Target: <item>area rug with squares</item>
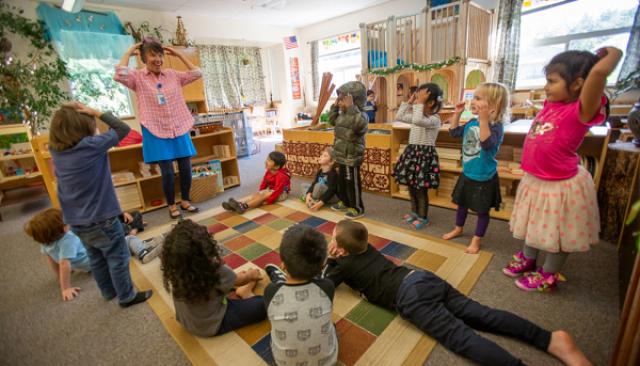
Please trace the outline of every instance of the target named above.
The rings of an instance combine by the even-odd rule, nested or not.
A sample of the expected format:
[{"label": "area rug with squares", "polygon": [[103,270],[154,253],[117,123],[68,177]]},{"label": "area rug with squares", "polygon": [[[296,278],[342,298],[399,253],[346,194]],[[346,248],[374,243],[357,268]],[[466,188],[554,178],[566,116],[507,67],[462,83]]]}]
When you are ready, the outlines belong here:
[{"label": "area rug with squares", "polygon": [[[339,363],[345,365],[413,365],[424,363],[436,342],[394,313],[370,304],[344,284],[337,288],[334,300],[334,320],[339,341]],[[224,262],[236,271],[256,267],[263,269],[269,263],[281,264],[278,250],[283,232],[294,223],[303,223],[316,228],[330,239],[334,226],[345,216],[327,209],[316,212],[310,212],[302,202],[292,199],[253,210],[240,215],[217,208],[188,217],[207,227],[221,246]],[[175,313],[171,296],[163,287],[160,260],[156,259],[147,264],[132,260],[131,270],[134,281],[139,289],[153,288],[155,294],[148,302],[167,330],[194,365],[258,365],[273,364],[270,348],[270,326],[267,320],[218,337],[200,338],[188,334],[175,319]],[[464,246],[417,232],[403,229],[365,218],[360,220],[369,229],[369,242],[395,263],[430,270],[446,280],[462,292],[468,294],[491,259],[492,254],[484,251],[477,255],[464,254]],[[167,224],[141,233],[141,238],[146,239],[170,230],[171,226]],[[269,280],[265,273],[255,292],[261,294]]]}]

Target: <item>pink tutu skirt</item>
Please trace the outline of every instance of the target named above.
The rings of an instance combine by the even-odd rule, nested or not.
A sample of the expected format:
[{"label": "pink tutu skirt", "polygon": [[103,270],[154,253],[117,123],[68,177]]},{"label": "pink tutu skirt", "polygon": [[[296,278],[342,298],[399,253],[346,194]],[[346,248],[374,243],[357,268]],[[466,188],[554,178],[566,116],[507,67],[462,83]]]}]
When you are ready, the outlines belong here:
[{"label": "pink tutu skirt", "polygon": [[510,222],[510,228],[515,238],[524,240],[529,246],[549,252],[556,253],[560,251],[567,252],[589,251],[591,245],[599,242],[600,221],[595,186],[591,176],[584,168],[579,167],[578,175],[568,179],[557,181],[543,180],[529,174],[525,175],[518,187]]}]

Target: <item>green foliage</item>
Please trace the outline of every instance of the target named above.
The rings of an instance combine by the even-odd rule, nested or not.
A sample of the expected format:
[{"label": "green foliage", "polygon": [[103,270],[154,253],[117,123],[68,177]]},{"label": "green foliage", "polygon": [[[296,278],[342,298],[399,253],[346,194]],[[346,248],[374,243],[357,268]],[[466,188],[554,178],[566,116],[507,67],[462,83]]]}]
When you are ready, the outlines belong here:
[{"label": "green foliage", "polygon": [[[626,221],[625,224],[627,226],[631,225],[636,219],[638,215],[640,212],[640,200],[637,200],[631,207]],[[633,234],[636,238],[636,246],[639,251],[640,249],[640,236],[638,232],[634,232]]]},{"label": "green foliage", "polygon": [[127,96],[127,92],[122,85],[113,80],[112,72],[106,71],[104,67],[96,62],[90,66],[86,66],[79,63],[74,63],[69,67],[72,84],[73,93],[77,100],[96,109],[104,111],[109,110],[120,116],[133,114],[129,106],[129,101]]},{"label": "green foliage", "polygon": [[60,82],[68,77],[65,63],[59,59],[52,46],[45,38],[44,23],[31,20],[21,15],[23,11],[0,1],[0,40],[9,34],[15,34],[29,41],[33,49],[27,55],[25,59],[14,59],[9,52],[0,54],[0,109],[5,123],[12,123],[21,122],[30,124],[31,128],[34,133],[42,127],[62,101],[69,97],[60,86]]},{"label": "green foliage", "polygon": [[415,71],[425,71],[434,70],[453,65],[460,62],[460,57],[457,56],[438,63],[426,64],[417,64],[413,63],[407,64],[399,64],[393,67],[382,68],[382,69],[369,70],[369,73],[384,76],[401,71],[405,69],[411,69]]},{"label": "green foliage", "polygon": [[136,42],[142,42],[143,38],[149,36],[153,37],[160,41],[160,43],[165,44],[165,40],[163,34],[170,32],[162,27],[163,26],[152,27],[148,21],[144,21],[137,26],[139,27],[134,27],[130,21],[125,24],[125,30],[134,38]]}]

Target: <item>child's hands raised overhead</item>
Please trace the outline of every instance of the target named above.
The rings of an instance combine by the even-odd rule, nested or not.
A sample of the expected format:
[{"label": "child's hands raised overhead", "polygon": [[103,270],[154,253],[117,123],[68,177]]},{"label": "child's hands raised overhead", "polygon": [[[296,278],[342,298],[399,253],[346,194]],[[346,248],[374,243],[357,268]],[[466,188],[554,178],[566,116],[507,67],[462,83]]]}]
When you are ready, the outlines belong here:
[{"label": "child's hands raised overhead", "polygon": [[65,106],[73,108],[78,112],[81,113],[96,117],[99,117],[102,113],[92,108],[87,106],[82,103],[77,101],[74,101],[69,103],[65,104]]},{"label": "child's hands raised overhead", "polygon": [[341,99],[342,103],[345,108],[350,108],[352,105],[353,107],[353,97],[351,94],[347,94]]},{"label": "child's hands raised overhead", "polygon": [[465,101],[460,101],[455,104],[454,114],[461,114],[464,112],[466,103]]},{"label": "child's hands raised overhead", "polygon": [[476,103],[477,114],[479,118],[480,121],[487,121],[487,123],[490,119],[490,116],[495,112],[488,104],[485,100],[477,100]]},{"label": "child's hands raised overhead", "polygon": [[417,94],[416,99],[416,100],[418,104],[423,104],[428,100],[430,93],[430,91],[426,89],[422,89],[415,93]]},{"label": "child's hands raised overhead", "polygon": [[407,102],[410,104],[414,104],[416,100],[416,93],[412,93],[409,98]]}]

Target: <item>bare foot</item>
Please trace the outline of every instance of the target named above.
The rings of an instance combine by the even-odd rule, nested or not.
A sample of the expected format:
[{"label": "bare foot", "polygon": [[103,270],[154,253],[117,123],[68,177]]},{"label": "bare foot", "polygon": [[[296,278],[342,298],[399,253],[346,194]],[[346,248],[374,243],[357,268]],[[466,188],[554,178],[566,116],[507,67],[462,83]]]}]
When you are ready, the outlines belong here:
[{"label": "bare foot", "polygon": [[588,360],[575,343],[570,335],[564,330],[552,331],[551,340],[549,345],[547,351],[562,361],[565,365],[572,366],[592,366],[592,363]]},{"label": "bare foot", "polygon": [[250,281],[244,285],[239,287],[235,291],[237,295],[243,299],[247,299],[255,296],[254,292],[253,294],[253,289],[254,289],[257,283],[256,281]]},{"label": "bare foot", "polygon": [[463,232],[463,228],[458,226],[454,226],[456,227],[451,231],[448,233],[442,235],[442,237],[444,240],[448,240],[461,236]]},{"label": "bare foot", "polygon": [[465,253],[470,254],[477,254],[480,250],[480,245],[481,237],[476,236],[474,235],[469,246],[465,249]]}]

